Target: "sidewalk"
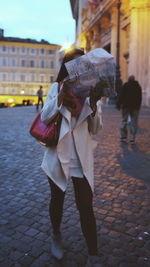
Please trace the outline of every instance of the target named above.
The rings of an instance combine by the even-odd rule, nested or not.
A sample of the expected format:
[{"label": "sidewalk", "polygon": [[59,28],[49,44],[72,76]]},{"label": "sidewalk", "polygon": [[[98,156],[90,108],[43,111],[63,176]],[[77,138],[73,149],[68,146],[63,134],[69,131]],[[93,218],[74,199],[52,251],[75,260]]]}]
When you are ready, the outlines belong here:
[{"label": "sidewalk", "polygon": [[[1,172],[0,201],[1,205],[0,222],[1,229],[0,240],[1,251],[0,252],[0,267],[6,267],[13,266],[18,267],[22,266],[43,267],[49,266],[78,267],[84,267],[87,257],[87,249],[80,229],[79,216],[75,205],[72,184],[70,183],[66,194],[62,230],[63,242],[65,250],[65,256],[62,262],[58,262],[50,255],[50,227],[48,211],[49,197],[49,190],[46,177],[40,167],[43,155],[44,148],[35,141],[29,134],[28,130],[31,123],[36,114],[35,107],[17,107],[15,108],[0,109],[0,168]],[[146,109],[141,110],[139,123],[140,127],[136,145],[132,146],[129,144],[120,144],[119,139],[119,126],[121,118],[120,112],[111,107],[104,106],[103,109],[103,115],[104,129],[94,138],[98,141],[98,145],[95,151],[95,184],[94,207],[97,223],[99,247],[99,252],[104,253],[99,257],[103,267],[141,267],[150,266],[150,109]]]}]

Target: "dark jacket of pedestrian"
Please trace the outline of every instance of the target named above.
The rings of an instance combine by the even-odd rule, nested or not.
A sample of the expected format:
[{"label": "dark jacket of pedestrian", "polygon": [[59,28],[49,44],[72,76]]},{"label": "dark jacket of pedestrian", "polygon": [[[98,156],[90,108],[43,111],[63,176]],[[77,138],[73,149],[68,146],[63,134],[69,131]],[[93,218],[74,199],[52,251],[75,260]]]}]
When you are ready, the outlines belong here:
[{"label": "dark jacket of pedestrian", "polygon": [[142,90],[140,84],[135,80],[131,78],[131,79],[129,78],[128,82],[125,83],[122,87],[117,103],[117,107],[118,109],[123,108],[135,109],[139,110],[141,105],[142,97]]},{"label": "dark jacket of pedestrian", "polygon": [[43,97],[43,91],[41,87],[37,92],[38,97],[41,98]]}]

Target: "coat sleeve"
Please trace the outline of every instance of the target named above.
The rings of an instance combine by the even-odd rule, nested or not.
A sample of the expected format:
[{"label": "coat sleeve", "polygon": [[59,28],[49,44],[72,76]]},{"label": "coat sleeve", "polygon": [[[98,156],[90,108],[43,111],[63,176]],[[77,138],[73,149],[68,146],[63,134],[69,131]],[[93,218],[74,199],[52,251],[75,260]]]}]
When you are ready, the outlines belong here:
[{"label": "coat sleeve", "polygon": [[140,109],[142,101],[142,89],[139,83],[138,84],[138,98],[137,96],[138,100],[137,106],[139,110]]},{"label": "coat sleeve", "polygon": [[90,114],[88,117],[88,129],[90,133],[94,135],[98,133],[101,128],[103,127],[102,118],[102,114],[101,101],[98,101],[97,104],[97,111],[94,117],[93,118]]},{"label": "coat sleeve", "polygon": [[46,124],[50,122],[55,116],[59,111],[61,107],[61,105],[59,108],[57,103],[58,99],[57,101],[58,93],[58,83],[54,83],[50,88],[45,102],[44,105],[44,106],[41,112],[41,120]]}]

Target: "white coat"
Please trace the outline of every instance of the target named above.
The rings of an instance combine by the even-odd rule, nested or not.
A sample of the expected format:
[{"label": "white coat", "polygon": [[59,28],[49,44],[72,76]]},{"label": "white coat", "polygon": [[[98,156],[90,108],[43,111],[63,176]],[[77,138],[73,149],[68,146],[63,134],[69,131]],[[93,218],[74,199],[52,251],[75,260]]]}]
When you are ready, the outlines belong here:
[{"label": "white coat", "polygon": [[[58,84],[56,81],[51,87],[49,91],[41,114],[41,118],[43,122],[48,123],[55,115],[59,111],[62,115],[62,120],[59,139],[58,143],[56,147],[46,147],[43,160],[41,166],[44,171],[61,190],[64,191],[66,190],[69,177],[69,170],[71,155],[71,113],[66,107],[62,105],[59,108],[57,104],[58,88]],[[91,134],[96,134],[101,127],[99,107],[94,118],[91,116],[92,110],[89,104],[89,100],[90,99],[86,98],[84,105],[80,114],[77,121],[76,126],[73,130],[73,134],[76,148],[81,164],[84,176],[86,177],[91,187],[92,191],[94,190],[93,157],[93,152],[95,141],[92,140]]]}]

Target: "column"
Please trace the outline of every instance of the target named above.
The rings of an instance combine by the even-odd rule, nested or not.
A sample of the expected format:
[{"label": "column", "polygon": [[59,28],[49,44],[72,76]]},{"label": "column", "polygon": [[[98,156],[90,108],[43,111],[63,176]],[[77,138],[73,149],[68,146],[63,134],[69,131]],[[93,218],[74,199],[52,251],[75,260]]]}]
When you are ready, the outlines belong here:
[{"label": "column", "polygon": [[93,30],[93,43],[92,47],[93,49],[101,47],[100,46],[100,29],[99,25],[95,25],[92,30]]},{"label": "column", "polygon": [[112,28],[111,29],[111,53],[114,57],[115,59],[116,57],[116,51],[117,35],[117,8],[115,7],[112,8],[111,24]]},{"label": "column", "polygon": [[87,34],[86,32],[86,52],[89,52],[92,48],[93,42],[92,44],[93,34],[90,30]]},{"label": "column", "polygon": [[131,20],[130,39],[129,52],[130,56],[129,61],[129,75],[135,75],[136,79],[138,80],[142,87],[143,93],[143,104],[147,106],[150,106],[150,25],[149,21],[150,15],[150,1],[148,0],[131,0],[130,6],[131,10]]}]

